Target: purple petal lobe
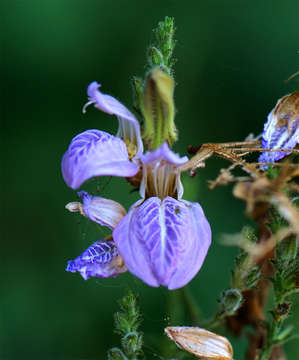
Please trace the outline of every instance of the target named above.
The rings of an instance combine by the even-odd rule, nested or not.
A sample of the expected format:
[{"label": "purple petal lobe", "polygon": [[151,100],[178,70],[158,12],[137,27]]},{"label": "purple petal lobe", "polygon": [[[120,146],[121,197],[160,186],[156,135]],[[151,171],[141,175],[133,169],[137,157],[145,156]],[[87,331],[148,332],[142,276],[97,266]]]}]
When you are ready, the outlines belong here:
[{"label": "purple petal lobe", "polygon": [[153,151],[148,152],[144,155],[141,155],[140,158],[144,164],[145,163],[157,162],[161,160],[164,160],[171,164],[178,166],[182,165],[188,161],[188,159],[186,156],[182,157],[172,151],[167,144],[168,143],[163,143],[160,147]]},{"label": "purple petal lobe", "polygon": [[91,220],[98,223],[103,226],[108,226],[112,231],[120,221],[126,214],[125,209],[118,203],[112,200],[103,198],[98,196],[93,196],[84,191],[79,191],[78,195],[83,201],[83,209],[84,215],[88,217]]},{"label": "purple petal lobe", "polygon": [[102,111],[112,115],[116,115],[118,117],[125,119],[134,123],[138,123],[135,117],[125,106],[112,96],[108,95],[102,93],[98,90],[101,85],[94,81],[88,87],[87,92],[89,99],[93,102],[95,107]]},{"label": "purple petal lobe", "polygon": [[78,188],[87,180],[93,177],[100,176],[115,176],[128,177],[133,176],[139,171],[139,166],[129,160],[126,146],[124,142],[119,138],[113,136],[105,132],[97,130],[88,130],[76,136],[72,141],[62,160],[62,171],[64,179],[68,186],[74,189]]},{"label": "purple petal lobe", "polygon": [[201,267],[211,242],[211,232],[209,224],[199,204],[185,201],[180,201],[170,197],[161,200],[156,197],[151,197],[140,203],[135,204],[114,230],[113,237],[121,255],[129,271],[151,286],[165,285],[171,290],[185,286],[197,273]]},{"label": "purple petal lobe", "polygon": [[79,272],[85,281],[91,277],[105,278],[110,277],[115,277],[119,274],[125,272],[127,269],[123,264],[119,255],[116,247],[113,241],[104,241],[98,240],[84,251],[81,255],[74,260],[73,261],[69,261],[67,266],[66,271],[73,272]]}]

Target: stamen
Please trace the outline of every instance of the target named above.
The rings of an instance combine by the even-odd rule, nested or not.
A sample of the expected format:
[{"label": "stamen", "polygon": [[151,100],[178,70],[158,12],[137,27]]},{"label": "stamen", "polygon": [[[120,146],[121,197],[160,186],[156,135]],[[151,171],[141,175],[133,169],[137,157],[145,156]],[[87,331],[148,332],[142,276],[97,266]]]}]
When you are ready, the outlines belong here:
[{"label": "stamen", "polygon": [[166,198],[168,196],[176,198],[178,195],[179,183],[178,178],[179,174],[177,172],[175,166],[165,161],[161,160],[154,164],[149,164],[144,167],[144,171],[146,172],[146,177],[144,178],[146,182],[146,197],[156,196],[162,199]]},{"label": "stamen", "polygon": [[84,105],[82,109],[82,113],[85,114],[86,112],[87,107],[95,103],[95,101],[93,100],[88,101],[85,105]]}]

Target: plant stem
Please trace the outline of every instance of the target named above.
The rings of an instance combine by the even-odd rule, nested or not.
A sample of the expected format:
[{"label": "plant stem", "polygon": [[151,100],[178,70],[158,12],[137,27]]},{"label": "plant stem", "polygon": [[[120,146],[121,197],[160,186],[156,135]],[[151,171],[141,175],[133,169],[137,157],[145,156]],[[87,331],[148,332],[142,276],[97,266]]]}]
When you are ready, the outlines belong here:
[{"label": "plant stem", "polygon": [[188,316],[191,322],[192,326],[198,326],[200,317],[200,310],[188,288],[184,286],[184,288],[180,290],[181,297],[185,308],[188,314]]}]

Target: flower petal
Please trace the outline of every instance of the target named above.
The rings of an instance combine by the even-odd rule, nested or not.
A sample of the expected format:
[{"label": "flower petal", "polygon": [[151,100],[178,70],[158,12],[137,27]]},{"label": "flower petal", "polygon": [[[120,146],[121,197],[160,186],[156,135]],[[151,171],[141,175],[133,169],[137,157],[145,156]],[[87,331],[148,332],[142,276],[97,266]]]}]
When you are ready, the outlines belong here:
[{"label": "flower petal", "polygon": [[118,203],[115,201],[97,196],[93,196],[89,194],[85,191],[81,191],[77,194],[83,201],[83,212],[86,217],[93,221],[98,223],[103,226],[108,226],[112,231],[120,221],[126,214],[126,210]]},{"label": "flower petal", "polygon": [[139,202],[132,206],[128,213],[121,221],[113,231],[113,238],[129,271],[151,286],[165,285],[171,290],[185,286],[196,274],[201,267],[211,242],[211,232],[209,224],[200,205],[196,203],[176,200],[170,197],[166,197],[163,201],[156,197],[150,197],[140,204]]},{"label": "flower petal", "polygon": [[164,160],[171,164],[178,166],[182,165],[188,161],[188,157],[187,156],[181,157],[177,154],[172,151],[167,144],[168,143],[163,143],[160,147],[153,151],[150,151],[145,154],[140,156],[141,161],[144,163],[150,163],[155,161]]},{"label": "flower petal", "polygon": [[89,102],[82,108],[84,113],[87,105],[93,104],[98,109],[108,114],[117,116],[119,123],[119,128],[117,136],[132,143],[136,146],[137,150],[136,151],[138,155],[143,152],[143,145],[140,133],[140,126],[138,121],[132,113],[121,103],[118,100],[111,96],[100,92],[99,89],[101,85],[94,81],[88,86],[87,93],[89,98]]},{"label": "flower petal", "polygon": [[67,266],[66,271],[73,272],[80,272],[81,276],[86,280],[92,277],[104,278],[111,277],[115,277],[119,274],[124,272],[127,270],[122,261],[120,257],[117,249],[113,241],[103,241],[99,240],[87,248],[82,254],[73,261],[69,261]]},{"label": "flower petal", "polygon": [[[268,116],[268,120],[265,124],[262,140],[262,147],[270,149],[280,148],[283,149],[293,149],[299,142],[299,114],[298,110],[299,106],[299,90],[294,93],[286,96],[279,100],[274,108]],[[272,152],[266,151],[260,155],[259,162],[263,162],[272,163],[281,159],[285,156],[289,154],[289,152]]]},{"label": "flower petal", "polygon": [[180,178],[180,173],[178,167],[189,160],[186,156],[182,157],[172,151],[166,143],[163,143],[160,147],[153,151],[148,152],[144,155],[140,155],[140,159],[143,164],[143,176],[140,188],[140,194],[142,198],[146,197],[157,196],[161,198],[168,196],[175,197],[181,200],[183,193],[183,187]]},{"label": "flower petal", "polygon": [[98,89],[102,86],[95,81],[88,86],[87,92],[89,99],[94,105],[98,109],[111,115],[115,115],[122,118],[127,120],[133,123],[138,123],[135,117],[125,106],[112,96],[101,93]]},{"label": "flower petal", "polygon": [[64,155],[62,161],[62,171],[64,179],[68,186],[74,189],[78,188],[87,180],[93,177],[106,175],[107,176],[115,176],[128,177],[133,176],[139,171],[139,166],[129,160],[126,145],[122,140],[105,132],[97,130],[88,130],[76,136],[72,141],[67,151]]}]

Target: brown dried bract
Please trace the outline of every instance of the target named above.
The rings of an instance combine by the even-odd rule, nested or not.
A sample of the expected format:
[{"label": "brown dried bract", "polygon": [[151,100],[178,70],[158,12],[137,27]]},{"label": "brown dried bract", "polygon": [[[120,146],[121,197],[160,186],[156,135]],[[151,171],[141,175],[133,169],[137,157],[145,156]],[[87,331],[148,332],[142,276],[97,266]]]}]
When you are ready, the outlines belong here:
[{"label": "brown dried bract", "polygon": [[[198,167],[199,168],[205,167],[205,161],[214,155],[225,159],[242,168],[247,173],[253,177],[258,177],[264,172],[259,168],[259,165],[269,165],[265,163],[249,163],[242,158],[251,153],[258,152],[278,152],[276,151],[291,153],[299,153],[299,149],[268,149],[262,148],[259,140],[254,141],[231,142],[225,143],[205,143],[199,147],[189,146],[188,151],[191,153],[195,154],[190,160],[179,168],[181,172],[189,171],[192,176]],[[271,166],[284,166],[280,163],[275,163]]]},{"label": "brown dried bract", "polygon": [[233,189],[233,193],[235,197],[242,199],[246,202],[246,211],[253,219],[257,219],[258,204],[262,203],[266,203],[275,207],[282,217],[288,221],[293,231],[299,236],[299,212],[285,192],[285,188],[295,189],[297,188],[296,183],[292,183],[293,180],[299,176],[299,165],[293,166],[294,164],[285,163],[277,176],[273,179],[269,179],[265,174],[261,174],[257,179],[252,179],[252,181],[242,182],[238,182]]},{"label": "brown dried bract", "polygon": [[289,128],[291,128],[294,121],[298,121],[299,113],[299,90],[298,90],[293,93],[285,96],[278,101],[273,111],[273,115],[278,117],[277,118],[277,122],[276,127],[279,127],[288,125]]},{"label": "brown dried bract", "polygon": [[178,347],[198,357],[206,359],[223,360],[232,360],[233,356],[233,350],[231,345],[227,338],[216,334],[207,330],[197,327],[166,327],[165,332],[169,338],[175,342]]}]

